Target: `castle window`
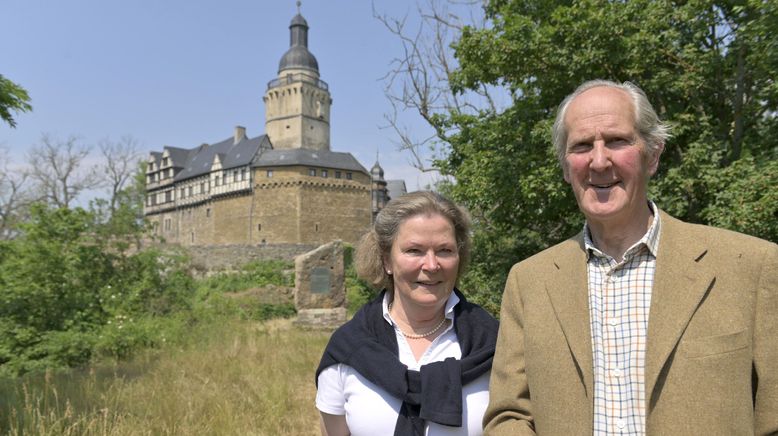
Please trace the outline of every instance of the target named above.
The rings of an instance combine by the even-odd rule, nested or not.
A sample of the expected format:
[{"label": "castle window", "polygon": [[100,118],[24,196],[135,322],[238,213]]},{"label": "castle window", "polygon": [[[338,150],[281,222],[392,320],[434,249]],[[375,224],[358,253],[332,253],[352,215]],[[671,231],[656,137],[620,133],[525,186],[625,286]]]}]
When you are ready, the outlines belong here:
[{"label": "castle window", "polygon": [[171,220],[172,219],[168,218],[164,220],[166,221],[165,222],[164,227],[166,231],[169,231],[171,228]]},{"label": "castle window", "polygon": [[174,175],[174,172],[173,168],[171,168],[168,170],[168,174],[171,179]]},{"label": "castle window", "polygon": [[161,166],[164,167],[168,165],[168,159],[169,158],[165,157],[162,159],[162,163]]},{"label": "castle window", "polygon": [[166,191],[165,194],[165,202],[170,202],[171,200],[172,195],[172,191]]},{"label": "castle window", "polygon": [[267,170],[266,173],[266,177],[268,178],[272,178],[273,176],[273,170]]},{"label": "castle window", "polygon": [[211,213],[211,209],[209,208],[207,208],[206,211],[206,217],[210,217]]},{"label": "castle window", "polygon": [[181,199],[185,198],[185,190],[186,189],[182,188],[180,190],[180,197]]},{"label": "castle window", "polygon": [[351,172],[347,172],[346,175],[346,179],[351,180],[352,180],[352,174]]},{"label": "castle window", "polygon": [[193,190],[192,186],[189,186],[188,189],[188,196],[190,196],[190,198],[193,194]]},{"label": "castle window", "polygon": [[319,230],[319,224],[317,223],[315,223],[315,232],[317,232],[318,234]]},{"label": "castle window", "polygon": [[321,173],[321,177],[326,178],[328,177],[328,170],[322,170]]},{"label": "castle window", "polygon": [[341,172],[339,171],[335,171],[335,177],[336,179],[340,179],[341,177]]},{"label": "castle window", "polygon": [[153,206],[157,204],[157,198],[156,193],[151,195],[151,205]]},{"label": "castle window", "polygon": [[262,226],[263,225],[259,224],[257,226],[257,231],[261,231]]},{"label": "castle window", "polygon": [[200,192],[201,194],[205,193],[205,182],[201,182],[200,187]]},{"label": "castle window", "polygon": [[237,182],[239,180],[238,178],[238,174],[239,174],[238,170],[234,170],[233,173],[233,182]]},{"label": "castle window", "polygon": [[214,186],[218,187],[220,183],[220,176],[216,175],[218,176],[215,176],[215,179]]},{"label": "castle window", "polygon": [[309,176],[316,176],[316,169],[312,168],[310,168],[309,171]]},{"label": "castle window", "polygon": [[151,171],[154,171],[154,164],[153,162],[149,164],[149,169],[147,170]]},{"label": "castle window", "polygon": [[146,178],[146,183],[151,183],[152,179],[151,177],[147,175]]},{"label": "castle window", "polygon": [[191,241],[193,244],[195,240],[195,236],[194,232],[191,232]]}]

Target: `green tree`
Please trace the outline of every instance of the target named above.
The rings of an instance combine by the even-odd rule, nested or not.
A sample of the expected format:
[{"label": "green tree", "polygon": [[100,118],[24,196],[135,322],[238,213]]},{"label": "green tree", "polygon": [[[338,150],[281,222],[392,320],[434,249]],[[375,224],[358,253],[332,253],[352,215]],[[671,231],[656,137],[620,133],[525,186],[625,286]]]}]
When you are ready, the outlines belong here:
[{"label": "green tree", "polygon": [[33,109],[30,103],[30,98],[26,90],[22,87],[6,78],[0,73],[0,118],[14,128],[16,127],[16,122],[12,115],[12,112],[27,112]]},{"label": "green tree", "polygon": [[0,359],[0,374],[17,374],[37,369],[71,366],[87,362],[99,349],[117,356],[125,355],[133,348],[152,342],[156,331],[142,326],[154,325],[155,318],[189,310],[194,292],[194,284],[186,269],[183,258],[149,249],[139,251],[123,241],[133,240],[143,227],[137,225],[127,226],[102,221],[98,214],[78,208],[51,208],[42,203],[32,206],[30,220],[20,226],[20,236],[10,241],[0,241]]},{"label": "green tree", "polygon": [[[448,76],[452,96],[463,96],[487,89],[502,89],[510,101],[505,107],[454,105],[421,115],[429,121],[443,147],[435,166],[456,180],[450,187],[450,194],[471,209],[477,225],[472,273],[464,281],[493,304],[511,264],[579,231],[583,221],[568,186],[564,182],[551,145],[550,128],[558,103],[580,83],[595,78],[632,81],[644,89],[662,117],[674,126],[674,137],[669,140],[650,194],[663,209],[684,220],[721,226],[778,241],[778,199],[774,190],[778,183],[778,83],[778,2],[757,0],[684,2],[644,0],[617,2],[599,0],[549,1],[490,0],[484,3],[488,26],[463,26],[452,47],[457,64]],[[419,81],[408,75],[407,82]]]}]

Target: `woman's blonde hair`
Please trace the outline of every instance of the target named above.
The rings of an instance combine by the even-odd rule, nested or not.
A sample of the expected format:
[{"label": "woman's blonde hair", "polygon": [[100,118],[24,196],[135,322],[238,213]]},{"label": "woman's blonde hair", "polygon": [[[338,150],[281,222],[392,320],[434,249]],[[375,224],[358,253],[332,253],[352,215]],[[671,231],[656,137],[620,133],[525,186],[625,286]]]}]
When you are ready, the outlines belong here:
[{"label": "woman's blonde hair", "polygon": [[383,261],[384,257],[388,255],[396,238],[400,225],[407,219],[420,215],[439,215],[445,218],[453,225],[459,256],[458,277],[462,276],[466,270],[470,255],[470,217],[466,210],[452,201],[437,193],[430,191],[417,191],[402,196],[389,202],[377,215],[373,227],[361,239],[357,247],[355,255],[355,265],[358,276],[378,289],[393,290],[393,280],[391,275],[387,274]]}]

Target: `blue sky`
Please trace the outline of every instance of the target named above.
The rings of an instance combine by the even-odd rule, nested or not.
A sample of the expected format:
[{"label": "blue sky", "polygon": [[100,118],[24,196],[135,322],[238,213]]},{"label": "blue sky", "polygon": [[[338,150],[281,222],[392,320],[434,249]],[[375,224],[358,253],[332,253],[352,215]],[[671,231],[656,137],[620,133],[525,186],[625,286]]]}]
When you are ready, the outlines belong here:
[{"label": "blue sky", "polygon": [[[27,150],[38,142],[44,132],[61,139],[75,134],[83,144],[94,144],[103,139],[117,140],[124,135],[133,135],[144,151],[161,150],[164,145],[191,148],[204,142],[214,143],[231,136],[235,125],[245,126],[250,137],[264,133],[264,108],[261,100],[268,82],[277,76],[278,62],[289,45],[289,22],[298,10],[293,0],[230,0],[212,1],[190,0],[73,0],[65,2],[37,0],[0,0],[3,22],[4,43],[0,62],[0,73],[26,88],[32,97],[33,112],[16,115],[17,129],[0,123],[0,145],[8,149],[15,163],[21,163]],[[303,0],[301,10],[309,25],[309,48],[318,60],[322,80],[328,83],[333,100],[331,128],[332,150],[350,152],[368,169],[374,164],[377,150],[387,178],[405,180],[410,190],[422,187],[436,177],[416,171],[409,165],[410,155],[398,152],[394,133],[385,127],[384,115],[389,109],[381,79],[389,69],[391,60],[401,54],[401,43],[374,18],[370,0]],[[374,0],[376,10],[395,16],[416,13],[414,0]],[[423,132],[422,121],[410,121],[410,128]]]}]

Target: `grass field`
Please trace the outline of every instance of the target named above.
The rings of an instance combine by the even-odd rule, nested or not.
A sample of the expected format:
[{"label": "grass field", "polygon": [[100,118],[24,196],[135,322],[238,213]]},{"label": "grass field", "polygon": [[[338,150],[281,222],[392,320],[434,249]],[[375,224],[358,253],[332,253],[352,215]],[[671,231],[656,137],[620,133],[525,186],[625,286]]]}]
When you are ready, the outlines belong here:
[{"label": "grass field", "polygon": [[314,371],[329,336],[328,332],[305,331],[295,328],[289,318],[264,322],[232,321],[197,327],[186,345],[148,352],[130,361],[63,372],[29,375],[22,378],[0,381],[0,429],[3,434],[19,435],[318,435],[318,415],[314,406]]}]

